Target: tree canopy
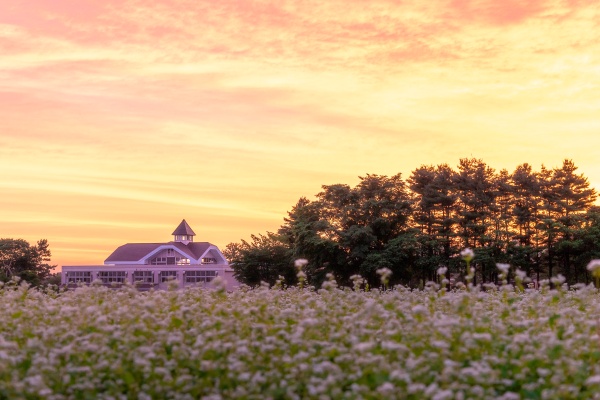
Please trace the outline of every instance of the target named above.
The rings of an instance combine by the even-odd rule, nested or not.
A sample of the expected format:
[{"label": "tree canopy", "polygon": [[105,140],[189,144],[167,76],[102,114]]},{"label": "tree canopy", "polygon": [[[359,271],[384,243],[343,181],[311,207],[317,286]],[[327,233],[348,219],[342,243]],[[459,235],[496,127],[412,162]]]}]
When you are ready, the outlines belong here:
[{"label": "tree canopy", "polygon": [[478,158],[460,159],[456,170],[447,165],[424,165],[414,170],[405,182],[399,174],[390,177],[368,174],[354,187],[344,184],[324,185],[313,201],[302,197],[288,214],[278,232],[252,237],[253,241],[229,244],[226,253],[240,281],[254,285],[262,281],[272,283],[280,274],[293,283],[294,259],[303,258],[309,261],[305,269],[310,284],[319,285],[330,272],[341,284],[349,284],[351,275],[360,274],[373,285],[378,283],[376,271],[385,267],[393,271],[392,282],[415,286],[437,278],[436,271],[440,266],[448,267],[451,274],[459,276],[465,272],[459,254],[466,246],[474,250],[475,283],[496,282],[498,278],[495,263],[508,263],[525,271],[537,280],[563,274],[568,283],[588,282],[590,277],[585,267],[592,258],[600,256],[600,208],[595,205],[597,194],[571,160],[564,160],[562,166],[550,169],[543,166],[537,172],[527,163],[519,165],[513,172],[495,170]]},{"label": "tree canopy", "polygon": [[26,240],[20,239],[0,239],[0,281],[6,282],[16,277],[28,282],[34,286],[40,285],[44,280],[50,276],[53,267],[49,264],[51,257],[48,241],[44,239],[39,240],[36,245],[31,245]]}]

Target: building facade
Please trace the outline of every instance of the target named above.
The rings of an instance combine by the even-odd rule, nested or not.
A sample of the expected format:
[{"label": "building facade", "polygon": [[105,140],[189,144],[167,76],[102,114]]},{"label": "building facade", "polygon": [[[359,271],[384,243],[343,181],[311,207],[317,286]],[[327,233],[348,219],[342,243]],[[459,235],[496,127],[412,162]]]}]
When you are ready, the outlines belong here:
[{"label": "building facade", "polygon": [[140,290],[159,289],[166,289],[174,280],[180,288],[192,286],[210,286],[210,282],[218,276],[226,280],[226,290],[233,290],[239,286],[227,261],[219,249],[213,244],[206,242],[194,242],[195,233],[184,219],[172,234],[173,241],[165,243],[130,243],[120,246],[105,260],[103,265],[71,266],[62,266],[62,284],[70,286],[76,286],[80,284],[89,284],[95,281],[99,281],[106,285],[117,286],[127,283],[137,286]]}]

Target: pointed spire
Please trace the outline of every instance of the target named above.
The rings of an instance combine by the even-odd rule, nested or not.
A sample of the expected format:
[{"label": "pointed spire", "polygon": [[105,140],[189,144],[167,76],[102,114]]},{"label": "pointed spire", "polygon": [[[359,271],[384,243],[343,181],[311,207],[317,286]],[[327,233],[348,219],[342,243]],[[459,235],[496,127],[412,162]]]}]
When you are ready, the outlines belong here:
[{"label": "pointed spire", "polygon": [[193,241],[193,236],[195,236],[194,232],[185,220],[184,218],[182,221],[172,234],[174,237],[174,241],[179,242],[183,242],[185,243]]}]

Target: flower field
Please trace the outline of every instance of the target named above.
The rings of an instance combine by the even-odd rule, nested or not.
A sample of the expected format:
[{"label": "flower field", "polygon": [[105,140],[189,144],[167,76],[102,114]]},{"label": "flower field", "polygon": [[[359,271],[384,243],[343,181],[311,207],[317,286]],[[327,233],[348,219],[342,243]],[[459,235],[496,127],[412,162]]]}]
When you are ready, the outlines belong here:
[{"label": "flower field", "polygon": [[0,288],[0,398],[89,399],[151,399],[307,398],[381,399],[542,398],[600,398],[600,295],[592,285],[571,290],[543,288],[524,291],[510,287],[448,291],[433,284],[421,291],[398,287],[387,291],[340,289],[331,280],[318,290],[307,288],[262,288],[227,293],[220,289],[141,292],[128,287],[117,290],[94,286],[58,293],[47,293],[13,285]]}]

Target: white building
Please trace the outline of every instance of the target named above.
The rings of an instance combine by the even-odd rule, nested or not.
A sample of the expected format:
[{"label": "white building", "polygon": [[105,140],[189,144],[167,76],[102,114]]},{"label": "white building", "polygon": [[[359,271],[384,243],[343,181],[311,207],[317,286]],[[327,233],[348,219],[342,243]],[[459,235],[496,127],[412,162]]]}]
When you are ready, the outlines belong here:
[{"label": "white building", "polygon": [[205,286],[217,276],[223,277],[227,283],[227,290],[233,290],[240,285],[233,276],[233,272],[224,256],[216,246],[207,242],[193,242],[195,234],[186,221],[183,220],[173,233],[174,240],[167,243],[128,243],[117,248],[105,261],[103,265],[67,266],[62,266],[62,284],[68,285],[87,284],[97,280],[106,285],[120,285],[126,282],[138,286],[140,290],[157,289],[166,289],[169,281],[175,280],[181,288],[189,286]]}]

